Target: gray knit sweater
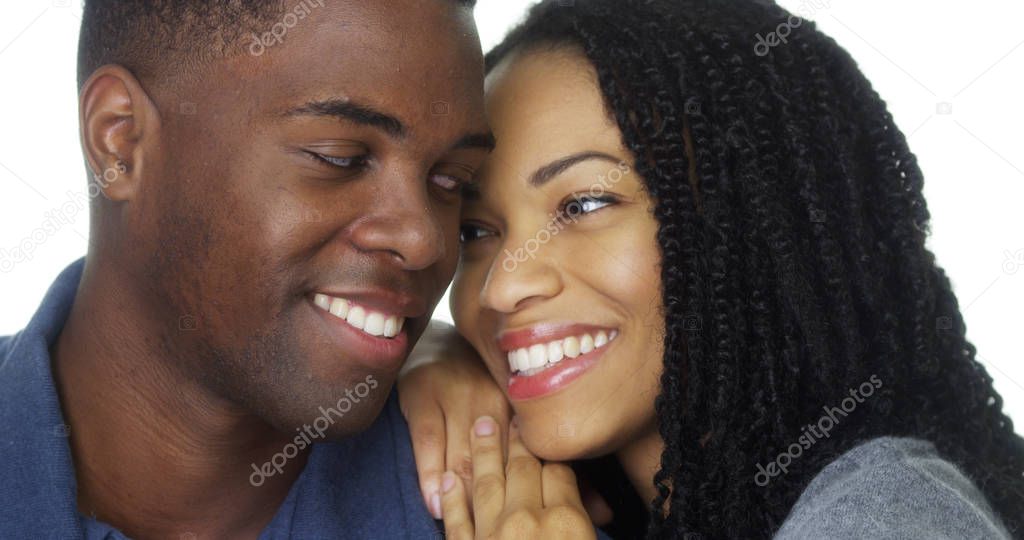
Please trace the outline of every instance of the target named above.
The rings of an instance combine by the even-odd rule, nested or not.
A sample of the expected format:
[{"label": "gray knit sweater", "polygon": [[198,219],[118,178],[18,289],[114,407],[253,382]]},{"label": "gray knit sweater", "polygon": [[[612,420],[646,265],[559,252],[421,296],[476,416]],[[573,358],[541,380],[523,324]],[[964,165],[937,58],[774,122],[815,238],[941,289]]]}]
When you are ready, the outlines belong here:
[{"label": "gray knit sweater", "polygon": [[884,437],[871,440],[845,453],[818,474],[803,493],[775,537],[782,540],[805,539],[1007,539],[1012,538],[978,489],[952,464],[940,457],[932,443],[916,439]]}]

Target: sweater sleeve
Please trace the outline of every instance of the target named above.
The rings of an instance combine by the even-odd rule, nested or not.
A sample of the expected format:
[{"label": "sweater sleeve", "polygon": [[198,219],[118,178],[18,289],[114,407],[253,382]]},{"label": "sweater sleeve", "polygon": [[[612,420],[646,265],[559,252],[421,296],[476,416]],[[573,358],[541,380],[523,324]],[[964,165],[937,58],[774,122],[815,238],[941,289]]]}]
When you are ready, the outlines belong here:
[{"label": "sweater sleeve", "polygon": [[1009,534],[980,491],[954,465],[940,457],[931,443],[918,439],[884,437],[869,441],[849,451],[823,469],[812,481],[800,497],[774,538],[781,540],[806,539],[855,539],[866,538],[889,539],[1011,539]]}]

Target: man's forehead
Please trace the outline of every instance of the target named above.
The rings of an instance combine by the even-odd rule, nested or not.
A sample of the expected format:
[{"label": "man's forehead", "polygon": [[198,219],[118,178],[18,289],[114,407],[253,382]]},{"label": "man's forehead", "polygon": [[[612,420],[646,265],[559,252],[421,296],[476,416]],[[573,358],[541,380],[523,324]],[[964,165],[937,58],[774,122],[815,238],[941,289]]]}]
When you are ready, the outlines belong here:
[{"label": "man's forehead", "polygon": [[[282,90],[298,86],[332,92],[373,93],[385,96],[406,93],[457,93],[471,99],[482,92],[483,62],[478,39],[471,25],[465,29],[450,15],[451,9],[426,9],[421,6],[418,10],[433,14],[435,21],[396,20],[410,16],[394,9],[386,12],[402,14],[375,22],[376,13],[370,8],[326,14],[305,28],[299,26],[278,45],[273,46],[258,58],[241,59],[250,65],[254,81],[270,86],[280,86]],[[443,6],[450,2],[416,0],[416,5]],[[442,26],[426,27],[429,22],[441,22]]]},{"label": "man's forehead", "polygon": [[[393,4],[389,2],[342,2],[359,6],[346,10],[325,2],[323,9],[312,10],[306,19],[289,20],[293,25],[281,38],[256,55],[245,53],[218,63],[222,66],[182,93],[207,94],[211,108],[242,109],[252,127],[267,126],[302,116],[336,117],[379,128],[383,134],[433,146],[455,144],[467,135],[490,137],[483,105],[483,61],[469,9],[451,9],[456,0],[418,0],[393,3],[413,6],[413,13],[369,4]],[[415,21],[416,10],[438,21],[432,29]],[[468,22],[463,18],[459,12],[469,13]],[[405,31],[400,33],[391,31],[403,27]]]}]

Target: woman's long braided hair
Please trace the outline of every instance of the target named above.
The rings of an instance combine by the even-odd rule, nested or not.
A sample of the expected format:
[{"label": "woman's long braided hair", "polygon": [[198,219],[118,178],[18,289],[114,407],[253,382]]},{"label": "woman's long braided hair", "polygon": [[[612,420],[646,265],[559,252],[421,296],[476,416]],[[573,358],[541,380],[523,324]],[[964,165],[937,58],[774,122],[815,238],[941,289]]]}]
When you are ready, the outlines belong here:
[{"label": "woman's long braided hair", "polygon": [[[885,435],[918,437],[930,441],[975,482],[1015,536],[1024,534],[1024,440],[1016,434],[986,371],[976,360],[950,282],[925,246],[929,220],[918,163],[883,102],[846,52],[814,26],[770,3],[748,0],[546,0],[533,8],[525,21],[486,57],[489,70],[514,50],[571,46],[581,50],[597,70],[601,91],[655,203],[666,328],[661,395],[655,401],[665,444],[646,533],[655,538],[751,538],[768,536],[777,530],[808,483],[826,464],[862,441]],[[852,412],[763,487],[755,479],[759,465],[772,463],[833,407],[870,380],[882,384]]]}]

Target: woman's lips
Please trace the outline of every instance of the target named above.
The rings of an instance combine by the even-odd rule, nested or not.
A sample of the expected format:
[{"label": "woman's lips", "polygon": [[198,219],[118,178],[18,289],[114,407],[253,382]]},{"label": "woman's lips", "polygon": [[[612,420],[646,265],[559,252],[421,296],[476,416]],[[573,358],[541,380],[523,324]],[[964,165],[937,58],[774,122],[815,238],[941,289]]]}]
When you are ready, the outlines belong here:
[{"label": "woman's lips", "polygon": [[539,325],[522,330],[503,333],[499,339],[499,347],[506,352],[509,365],[510,377],[508,383],[508,392],[511,400],[522,400],[544,396],[562,389],[594,366],[607,347],[619,335],[616,329],[591,325],[571,324]]},{"label": "woman's lips", "polygon": [[571,359],[567,358],[558,363],[531,375],[512,374],[508,381],[508,395],[511,400],[518,401],[542,397],[552,394],[566,387],[580,377],[597,364],[600,357],[604,354],[608,347],[603,347]]},{"label": "woman's lips", "polygon": [[561,322],[562,323],[548,323],[536,324],[520,329],[503,331],[498,335],[497,343],[500,350],[506,352],[540,343],[544,343],[573,336],[579,337],[585,334],[589,334],[594,338],[599,331],[612,332],[614,328],[589,324]]}]

